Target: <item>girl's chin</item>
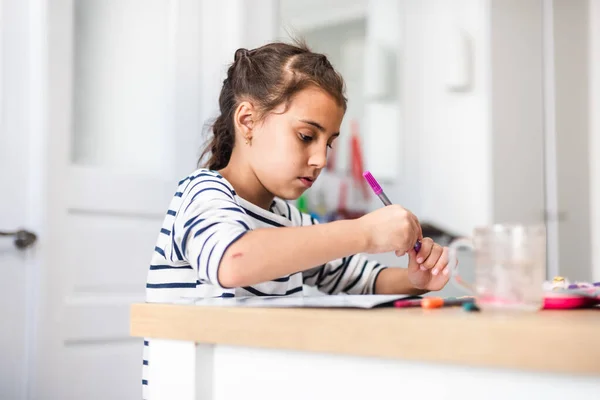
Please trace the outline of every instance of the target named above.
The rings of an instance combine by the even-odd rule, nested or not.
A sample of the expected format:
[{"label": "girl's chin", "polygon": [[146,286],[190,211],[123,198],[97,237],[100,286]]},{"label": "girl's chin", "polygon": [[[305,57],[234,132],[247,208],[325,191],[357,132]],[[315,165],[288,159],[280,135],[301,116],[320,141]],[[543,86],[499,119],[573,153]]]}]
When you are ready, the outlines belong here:
[{"label": "girl's chin", "polygon": [[283,200],[289,201],[293,201],[298,199],[298,198],[308,189],[304,187],[300,188],[294,187],[296,188],[290,188],[288,189],[284,192],[276,195],[276,198],[277,197]]}]

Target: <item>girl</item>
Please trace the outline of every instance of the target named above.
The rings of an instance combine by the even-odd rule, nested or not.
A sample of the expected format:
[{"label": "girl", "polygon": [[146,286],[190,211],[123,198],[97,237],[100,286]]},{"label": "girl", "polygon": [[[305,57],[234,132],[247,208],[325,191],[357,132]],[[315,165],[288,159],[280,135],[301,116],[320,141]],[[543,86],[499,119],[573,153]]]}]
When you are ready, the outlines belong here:
[{"label": "girl", "polygon": [[[185,297],[302,296],[302,284],[311,285],[328,294],[418,294],[441,289],[448,281],[447,250],[422,235],[418,219],[409,211],[398,205],[383,207],[358,219],[338,221],[319,225],[309,216],[301,213],[286,201],[296,199],[313,184],[326,164],[327,153],[340,133],[340,127],[346,108],[343,80],[324,55],[311,52],[305,45],[273,43],[253,50],[238,49],[223,84],[219,99],[220,114],[213,126],[214,136],[201,157],[210,156],[205,166],[180,181],[164,221],[151,262],[147,285],[147,302],[175,302]],[[362,254],[388,252],[409,256],[408,268],[386,268]],[[418,239],[423,243],[417,254],[412,247]]]},{"label": "girl", "polygon": [[[324,55],[313,53],[304,45],[273,43],[253,50],[239,49],[223,83],[219,99],[220,114],[213,126],[214,136],[201,157],[210,156],[205,167],[181,180],[168,210],[152,257],[147,285],[147,302],[178,302],[184,298],[254,296],[302,296],[302,285],[311,285],[328,294],[418,294],[443,288],[448,280],[448,251],[422,235],[418,219],[398,204],[384,207],[355,220],[344,220],[319,225],[308,215],[302,213],[286,201],[296,199],[313,184],[326,164],[327,152],[338,136],[346,107],[343,81]],[[388,252],[409,256],[409,268],[387,268],[361,254]],[[144,376],[147,375],[149,341],[144,341]],[[420,239],[423,245],[417,254],[412,247]],[[146,393],[149,383],[145,377],[142,382]]]}]

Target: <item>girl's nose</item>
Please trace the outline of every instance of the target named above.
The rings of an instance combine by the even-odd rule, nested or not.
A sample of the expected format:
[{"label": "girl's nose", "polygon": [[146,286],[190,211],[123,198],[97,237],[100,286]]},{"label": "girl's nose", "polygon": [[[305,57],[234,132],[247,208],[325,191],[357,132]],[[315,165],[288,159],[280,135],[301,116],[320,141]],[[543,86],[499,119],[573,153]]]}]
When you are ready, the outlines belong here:
[{"label": "girl's nose", "polygon": [[319,169],[321,169],[325,167],[327,160],[327,146],[326,145],[322,146],[319,146],[318,149],[316,147],[315,150],[312,154],[309,160],[309,165],[313,166]]}]

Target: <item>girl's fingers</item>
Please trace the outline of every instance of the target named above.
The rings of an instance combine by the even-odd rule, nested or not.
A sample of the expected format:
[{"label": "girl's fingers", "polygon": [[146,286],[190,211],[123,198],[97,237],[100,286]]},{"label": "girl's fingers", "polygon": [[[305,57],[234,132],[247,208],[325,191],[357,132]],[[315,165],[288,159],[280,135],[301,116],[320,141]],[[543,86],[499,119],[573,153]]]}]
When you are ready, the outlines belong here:
[{"label": "girl's fingers", "polygon": [[443,248],[437,244],[433,244],[431,251],[428,257],[424,260],[422,264],[425,268],[426,269],[431,269],[435,267],[443,253]]},{"label": "girl's fingers", "polygon": [[417,260],[416,260],[418,264],[423,264],[423,263],[430,255],[433,248],[435,244],[431,238],[424,238],[421,242],[421,247],[418,253],[417,254]]},{"label": "girl's fingers", "polygon": [[448,256],[449,251],[447,247],[443,247],[445,248],[442,248],[442,252],[439,258],[435,264],[432,270],[432,274],[435,275],[439,275],[437,274],[441,273],[445,275],[448,275],[450,271],[449,270],[448,266],[449,254]]}]

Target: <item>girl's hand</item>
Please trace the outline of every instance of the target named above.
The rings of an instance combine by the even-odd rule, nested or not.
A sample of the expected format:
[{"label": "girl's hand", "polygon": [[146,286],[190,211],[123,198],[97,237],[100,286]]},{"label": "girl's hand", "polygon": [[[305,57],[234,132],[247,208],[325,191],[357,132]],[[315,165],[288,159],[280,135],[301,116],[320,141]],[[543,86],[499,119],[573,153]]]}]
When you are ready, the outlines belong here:
[{"label": "girl's hand", "polygon": [[449,279],[450,271],[448,265],[448,248],[439,245],[433,242],[432,238],[424,238],[419,253],[416,253],[414,249],[409,250],[408,278],[411,284],[417,289],[432,291],[440,290],[445,286]]},{"label": "girl's hand", "polygon": [[366,253],[381,253],[394,251],[397,255],[402,256],[410,249],[412,249],[417,241],[422,238],[421,226],[416,216],[401,206],[397,205],[389,205],[374,211],[358,219],[358,222],[367,240]]}]

